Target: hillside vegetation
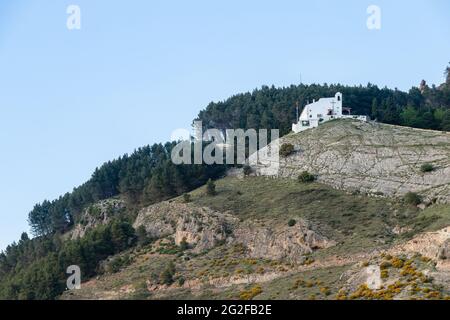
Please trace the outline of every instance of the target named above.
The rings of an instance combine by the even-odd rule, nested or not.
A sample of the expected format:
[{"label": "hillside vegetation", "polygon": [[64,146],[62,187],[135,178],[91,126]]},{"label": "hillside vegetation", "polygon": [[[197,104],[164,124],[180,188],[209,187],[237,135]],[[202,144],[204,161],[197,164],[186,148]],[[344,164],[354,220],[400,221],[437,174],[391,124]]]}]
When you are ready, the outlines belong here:
[{"label": "hillside vegetation", "polygon": [[[83,289],[64,293],[63,299],[180,298],[279,298],[288,297],[301,299],[312,298],[336,298],[340,289],[346,288],[348,294],[357,289],[345,274],[361,272],[355,264],[363,260],[378,261],[380,252],[387,252],[425,232],[433,232],[450,225],[450,206],[434,204],[423,210],[402,200],[373,197],[360,193],[341,191],[320,183],[308,183],[289,178],[242,177],[226,177],[194,190],[187,195],[149,205],[137,205],[124,196],[100,201],[86,208],[73,228],[62,236],[45,236],[31,240],[25,235],[9,254],[3,255],[0,297],[16,299],[57,299],[64,290],[66,265],[79,264],[83,271]],[[437,251],[446,250],[445,242],[432,240]],[[413,247],[407,250],[416,254],[426,254],[422,249]],[[7,269],[12,258],[16,259],[16,267]],[[432,261],[439,262],[439,255],[433,252]],[[294,287],[292,295],[283,286]],[[447,293],[445,285],[439,292],[443,295]],[[208,192],[212,183],[215,193]]]},{"label": "hillside vegetation", "polygon": [[[271,179],[260,177],[237,178],[227,177],[216,182],[217,196],[207,196],[204,186],[190,193],[192,202],[186,203],[182,197],[142,209],[134,226],[145,226],[147,233],[152,239],[151,243],[128,250],[124,254],[131,262],[112,272],[106,272],[82,286],[81,290],[69,292],[63,295],[63,299],[192,299],[245,299],[249,298],[268,299],[337,299],[346,292],[346,298],[365,298],[357,295],[359,286],[364,284],[354,276],[364,271],[361,261],[373,264],[383,262],[383,252],[389,252],[423,232],[435,231],[450,222],[450,208],[447,204],[422,210],[404,203],[345,193],[317,183],[303,184],[291,179]],[[431,265],[421,261],[433,261],[415,252],[414,270],[436,270]],[[301,237],[304,250],[293,252],[292,248],[299,248],[297,229],[320,238]],[[417,281],[417,286],[434,292],[439,285],[431,281],[423,283]],[[439,295],[446,296],[450,287],[439,288]],[[398,279],[393,270],[385,283]],[[407,260],[407,250],[403,250],[399,258]],[[393,297],[391,291],[386,292],[387,297]],[[164,278],[169,269],[170,279]]]}]

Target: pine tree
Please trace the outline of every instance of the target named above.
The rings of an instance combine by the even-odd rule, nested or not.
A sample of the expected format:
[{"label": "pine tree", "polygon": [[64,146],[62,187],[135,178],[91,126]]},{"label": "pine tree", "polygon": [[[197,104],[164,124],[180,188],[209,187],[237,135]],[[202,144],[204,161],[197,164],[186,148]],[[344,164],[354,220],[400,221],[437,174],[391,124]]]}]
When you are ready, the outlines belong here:
[{"label": "pine tree", "polygon": [[150,239],[147,234],[147,232],[144,226],[142,225],[136,229],[136,232],[137,242],[139,246],[144,246],[150,243]]},{"label": "pine tree", "polygon": [[206,194],[210,196],[215,196],[217,194],[216,190],[216,186],[214,182],[210,179],[209,179],[206,186]]},{"label": "pine tree", "polygon": [[371,118],[374,119],[378,119],[378,115],[379,111],[378,110],[378,105],[376,97],[375,99],[374,97],[372,101],[371,112]]},{"label": "pine tree", "polygon": [[160,275],[160,279],[159,280],[161,284],[170,285],[174,282],[174,276],[176,271],[175,266],[175,264],[171,261],[169,264]]},{"label": "pine tree", "polygon": [[450,110],[447,110],[444,115],[442,120],[441,125],[442,130],[446,131],[450,131]]}]

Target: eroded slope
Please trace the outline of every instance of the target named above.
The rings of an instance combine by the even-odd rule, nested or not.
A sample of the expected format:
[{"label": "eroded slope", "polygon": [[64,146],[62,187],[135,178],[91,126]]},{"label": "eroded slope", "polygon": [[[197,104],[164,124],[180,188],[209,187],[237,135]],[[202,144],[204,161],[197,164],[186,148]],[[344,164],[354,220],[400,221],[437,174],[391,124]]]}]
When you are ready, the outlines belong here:
[{"label": "eroded slope", "polygon": [[[388,196],[401,196],[408,192],[416,192],[421,194],[430,202],[439,202],[446,203],[450,202],[450,134],[444,132],[425,130],[375,123],[368,123],[350,120],[336,120],[324,124],[316,128],[296,134],[291,134],[281,138],[281,144],[290,143],[294,145],[296,151],[286,158],[281,157],[278,177],[296,177],[303,171],[308,171],[317,175],[319,181],[339,189]],[[431,164],[435,170],[429,172],[422,172],[420,167],[424,164]],[[255,166],[255,170],[257,175],[264,174],[264,166]]]}]

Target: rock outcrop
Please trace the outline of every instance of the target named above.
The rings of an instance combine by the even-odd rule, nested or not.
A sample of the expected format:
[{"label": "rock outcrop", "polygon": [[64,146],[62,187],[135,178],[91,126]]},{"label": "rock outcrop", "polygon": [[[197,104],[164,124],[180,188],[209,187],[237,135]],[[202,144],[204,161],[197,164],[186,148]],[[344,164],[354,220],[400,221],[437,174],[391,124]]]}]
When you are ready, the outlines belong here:
[{"label": "rock outcrop", "polygon": [[252,221],[246,222],[241,226],[234,230],[233,234],[235,241],[243,244],[248,249],[251,256],[255,258],[286,259],[298,262],[306,254],[312,253],[315,250],[330,247],[336,243],[328,239],[312,230],[308,222],[301,220],[291,227],[286,225],[270,226],[261,226]]},{"label": "rock outcrop", "polygon": [[124,201],[119,199],[109,199],[100,201],[86,209],[82,214],[79,223],[75,225],[74,229],[69,233],[65,236],[73,240],[83,237],[87,231],[100,225],[106,224],[112,220],[112,218],[124,210],[126,206]]},{"label": "rock outcrop", "polygon": [[389,253],[395,254],[412,253],[417,253],[423,256],[431,259],[436,262],[436,269],[443,271],[450,271],[450,227],[447,227],[440,230],[433,232],[420,233],[410,240],[391,249],[390,249]]},{"label": "rock outcrop", "polygon": [[144,226],[149,236],[156,239],[169,236],[173,237],[176,244],[180,244],[183,239],[192,247],[193,252],[201,252],[221,244],[242,244],[246,249],[249,256],[255,258],[284,259],[301,262],[305,255],[317,249],[326,248],[336,243],[317,233],[308,222],[301,220],[293,226],[275,224],[267,226],[259,221],[248,220],[243,222],[230,213],[217,212],[211,209],[190,204],[173,202],[162,202],[141,210],[135,222],[134,227]]},{"label": "rock outcrop", "polygon": [[450,258],[450,238],[449,238],[440,246],[439,251],[438,258],[442,260],[449,260]]},{"label": "rock outcrop", "polygon": [[144,226],[149,236],[154,239],[157,239],[169,236],[173,236],[177,245],[179,245],[183,239],[189,244],[194,247],[192,251],[199,252],[209,249],[226,240],[233,227],[239,220],[231,215],[214,211],[208,208],[199,207],[189,204],[165,201],[151,206],[141,210],[137,217],[133,226],[137,228],[140,226]]},{"label": "rock outcrop", "polygon": [[[410,128],[376,123],[369,123],[351,120],[336,120],[324,124],[316,128],[296,134],[291,134],[281,138],[280,145],[287,143],[294,145],[295,151],[287,157],[280,157],[278,176],[297,178],[302,171],[307,171],[318,176],[319,181],[339,189],[388,196],[402,196],[408,192],[416,192],[422,194],[428,201],[450,203],[450,134],[443,132]],[[258,175],[266,175],[268,164],[254,166],[253,171]],[[422,172],[421,166],[425,164],[431,164],[433,168],[432,172]],[[263,148],[262,153],[267,151]]]}]

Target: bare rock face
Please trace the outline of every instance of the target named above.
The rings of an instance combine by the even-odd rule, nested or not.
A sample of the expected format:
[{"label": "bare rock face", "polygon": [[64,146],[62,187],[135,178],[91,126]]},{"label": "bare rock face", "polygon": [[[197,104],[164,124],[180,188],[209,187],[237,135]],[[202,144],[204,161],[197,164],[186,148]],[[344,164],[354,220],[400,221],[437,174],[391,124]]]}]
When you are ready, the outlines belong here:
[{"label": "bare rock face", "polygon": [[[444,203],[450,203],[450,134],[443,132],[410,128],[376,123],[367,123],[354,120],[336,120],[297,134],[290,134],[280,139],[280,144],[287,143],[294,145],[295,151],[286,158],[281,157],[277,176],[297,178],[302,171],[307,171],[318,176],[319,181],[339,189],[388,196],[402,196],[408,192],[416,192],[426,197],[426,200]],[[267,175],[266,164],[252,167],[257,175]],[[420,168],[424,164],[432,164],[435,170],[425,173]],[[262,153],[267,152],[263,148]]]},{"label": "bare rock face", "polygon": [[233,225],[239,220],[232,216],[214,211],[208,208],[202,208],[189,204],[170,202],[162,202],[141,210],[134,224],[134,227],[144,226],[149,236],[156,239],[168,236],[173,236],[178,246],[185,238],[186,242],[194,247],[194,252],[200,252],[214,247],[220,242],[225,241]]},{"label": "bare rock face", "polygon": [[450,239],[448,239],[440,246],[439,250],[439,254],[438,255],[439,259],[444,260],[450,260]]},{"label": "bare rock face", "polygon": [[450,258],[450,226],[437,231],[421,233],[415,236],[414,238],[391,249],[390,252],[394,254],[411,253],[418,253],[437,262],[436,268],[442,270],[449,269],[449,261],[446,260]]},{"label": "bare rock face", "polygon": [[278,226],[262,227],[253,222],[247,222],[235,230],[233,234],[235,241],[243,244],[248,249],[250,257],[259,258],[284,259],[298,261],[306,254],[312,253],[315,250],[329,247],[336,244],[312,230],[307,222],[300,220],[297,224],[291,227],[287,226]]},{"label": "bare rock face", "polygon": [[246,221],[241,223],[236,217],[229,213],[218,212],[208,208],[183,203],[171,202],[162,202],[141,210],[135,222],[134,227],[144,226],[149,236],[156,239],[169,236],[173,237],[178,246],[184,239],[192,248],[193,252],[201,252],[221,244],[240,244],[244,245],[250,258],[287,259],[293,261],[300,261],[304,255],[310,253],[314,250],[331,246],[336,243],[313,231],[307,221],[300,221],[290,228],[287,224],[266,226],[258,221]]},{"label": "bare rock face", "polygon": [[109,223],[112,218],[122,211],[125,207],[125,201],[118,199],[109,199],[105,200],[102,200],[86,209],[81,216],[80,223],[78,223],[70,233],[69,238],[73,240],[83,237],[88,230],[100,225]]}]

